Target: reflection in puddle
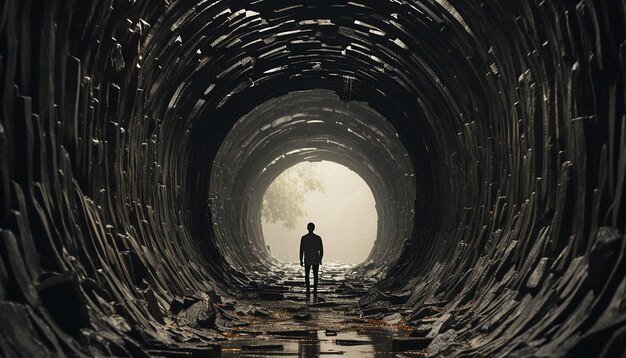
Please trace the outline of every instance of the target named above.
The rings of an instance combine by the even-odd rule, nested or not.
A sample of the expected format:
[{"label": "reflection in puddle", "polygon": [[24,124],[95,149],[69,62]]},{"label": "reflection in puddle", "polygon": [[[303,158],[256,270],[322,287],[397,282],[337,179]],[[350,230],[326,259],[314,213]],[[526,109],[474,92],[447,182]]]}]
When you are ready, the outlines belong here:
[{"label": "reflection in puddle", "polygon": [[398,333],[398,329],[391,327],[366,327],[360,331],[336,332],[336,335],[329,335],[324,331],[310,331],[306,337],[288,339],[268,336],[261,336],[254,338],[236,338],[223,345],[222,352],[222,357],[260,357],[283,356],[316,357],[323,355],[341,355],[345,357],[391,357],[391,342],[393,335]]}]

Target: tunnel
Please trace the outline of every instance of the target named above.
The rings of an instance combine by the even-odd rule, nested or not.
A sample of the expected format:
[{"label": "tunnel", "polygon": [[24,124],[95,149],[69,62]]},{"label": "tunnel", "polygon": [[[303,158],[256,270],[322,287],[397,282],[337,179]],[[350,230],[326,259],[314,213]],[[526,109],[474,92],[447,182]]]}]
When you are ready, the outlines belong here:
[{"label": "tunnel", "polygon": [[251,253],[249,257],[238,255],[232,258],[240,261],[229,263],[239,271],[250,271],[256,266],[271,261],[271,254],[267,252],[262,238],[260,214],[263,196],[271,182],[286,169],[298,162],[328,160],[344,165],[361,176],[372,190],[375,198],[378,216],[377,240],[370,256],[363,265],[383,271],[396,261],[405,242],[411,235],[415,196],[414,172],[406,151],[388,122],[370,107],[359,102],[353,103],[343,101],[330,91],[309,90],[295,92],[267,101],[242,117],[225,138],[213,164],[209,192],[214,218],[215,240],[224,252],[223,256],[228,259],[228,253],[236,252]]},{"label": "tunnel", "polygon": [[[154,0],[3,0],[0,4],[1,109],[0,132],[0,355],[8,357],[102,356],[167,357],[244,356],[246,348],[228,346],[242,331],[240,302],[274,302],[276,312],[287,299],[301,299],[301,284],[284,279],[291,268],[273,257],[264,244],[260,216],[262,198],[269,185],[284,169],[302,162],[332,161],[357,173],[373,191],[378,217],[376,240],[367,260],[348,268],[328,266],[339,277],[325,301],[294,309],[293,321],[327,314],[342,315],[342,307],[349,307],[353,323],[396,327],[389,348],[373,345],[377,355],[540,357],[616,357],[626,355],[626,197],[626,108],[626,2],[609,0],[488,0],[218,1]],[[271,335],[272,309],[255,309],[270,327],[263,334]],[[339,332],[326,329],[326,335],[352,346]],[[325,353],[318,340],[317,352],[299,351],[301,357]],[[252,346],[252,355],[279,345]],[[331,300],[336,292],[343,292],[341,304]]]}]

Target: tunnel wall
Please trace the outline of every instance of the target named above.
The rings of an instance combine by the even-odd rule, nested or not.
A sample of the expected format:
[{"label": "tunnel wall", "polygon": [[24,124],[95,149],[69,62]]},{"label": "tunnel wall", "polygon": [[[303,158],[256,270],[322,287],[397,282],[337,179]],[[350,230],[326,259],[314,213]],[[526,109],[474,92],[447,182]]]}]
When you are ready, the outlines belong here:
[{"label": "tunnel wall", "polygon": [[[455,137],[460,149],[445,163],[456,187],[446,205],[447,220],[431,234],[434,240],[415,240],[382,286],[411,293],[408,303],[422,308],[414,318],[423,318],[438,312],[452,312],[444,316],[450,328],[442,339],[439,354],[451,353],[545,356],[611,356],[623,351],[620,341],[623,334],[623,312],[615,308],[621,304],[625,285],[623,181],[619,166],[624,157],[623,138],[623,35],[623,11],[608,3],[577,2],[576,6],[553,2],[542,2],[537,4],[518,3],[492,7],[465,4],[456,8],[466,21],[476,40],[473,44],[487,66],[471,89],[450,91],[466,108],[456,131],[444,135]],[[459,339],[472,342],[462,347],[443,348]],[[491,19],[474,28],[471,22],[479,17]],[[481,72],[473,65],[465,71]]]},{"label": "tunnel wall", "polygon": [[[366,1],[314,4],[261,2],[103,1],[6,1],[0,4],[0,49],[2,114],[0,132],[1,233],[0,258],[0,346],[4,355],[139,355],[150,343],[183,341],[188,336],[173,328],[164,329],[171,304],[185,295],[207,301],[247,283],[246,277],[228,269],[216,245],[208,199],[212,160],[233,123],[260,103],[293,91],[319,88],[336,92],[341,99],[365,101],[393,125],[419,176],[412,238],[383,282],[366,297],[385,300],[390,292],[407,298],[408,321],[427,326],[427,316],[444,312],[432,354],[571,355],[612,355],[623,352],[626,262],[624,256],[626,133],[624,114],[624,43],[626,8],[623,1],[410,1],[402,2]],[[194,331],[199,340],[211,333]]]},{"label": "tunnel wall", "polygon": [[[2,207],[1,214],[2,242],[0,246],[1,356],[142,356],[150,346],[186,342],[192,337],[213,338],[210,332],[183,332],[165,328],[171,307],[197,301],[209,302],[216,294],[215,282],[223,281],[220,259],[208,241],[193,240],[187,229],[188,207],[183,194],[186,156],[185,126],[171,121],[164,124],[158,116],[147,116],[152,111],[171,117],[171,108],[161,102],[165,91],[148,96],[144,80],[158,87],[159,81],[141,76],[141,47],[154,23],[163,15],[167,5],[153,3],[48,1],[40,2],[3,1],[0,26],[2,34],[2,118],[0,132]],[[198,327],[195,317],[188,325]]]}]

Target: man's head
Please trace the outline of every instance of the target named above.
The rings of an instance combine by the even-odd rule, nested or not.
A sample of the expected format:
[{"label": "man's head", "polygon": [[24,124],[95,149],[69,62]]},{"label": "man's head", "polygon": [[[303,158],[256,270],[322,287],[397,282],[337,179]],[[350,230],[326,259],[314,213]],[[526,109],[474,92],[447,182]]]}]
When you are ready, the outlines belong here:
[{"label": "man's head", "polygon": [[315,228],[315,224],[313,223],[308,223],[307,228],[307,229],[309,232],[313,232]]}]

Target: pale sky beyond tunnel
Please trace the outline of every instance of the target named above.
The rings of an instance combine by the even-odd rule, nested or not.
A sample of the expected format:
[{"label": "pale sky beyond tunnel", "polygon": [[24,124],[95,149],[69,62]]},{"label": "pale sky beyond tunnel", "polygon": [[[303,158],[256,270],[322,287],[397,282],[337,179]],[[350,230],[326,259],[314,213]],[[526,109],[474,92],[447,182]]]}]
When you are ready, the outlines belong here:
[{"label": "pale sky beyond tunnel", "polygon": [[[364,261],[370,253],[376,238],[377,218],[374,198],[370,189],[360,176],[346,167],[329,161],[313,162],[315,169],[326,188],[325,193],[315,192],[305,193],[303,209],[307,215],[297,221],[295,230],[289,230],[280,223],[270,223],[263,221],[262,226],[266,245],[269,245],[272,255],[284,262],[297,262],[300,238],[307,233],[306,226],[308,222],[314,222],[316,226],[315,233],[321,236],[324,244],[324,262],[358,263]],[[280,174],[285,175],[293,167]]]}]

